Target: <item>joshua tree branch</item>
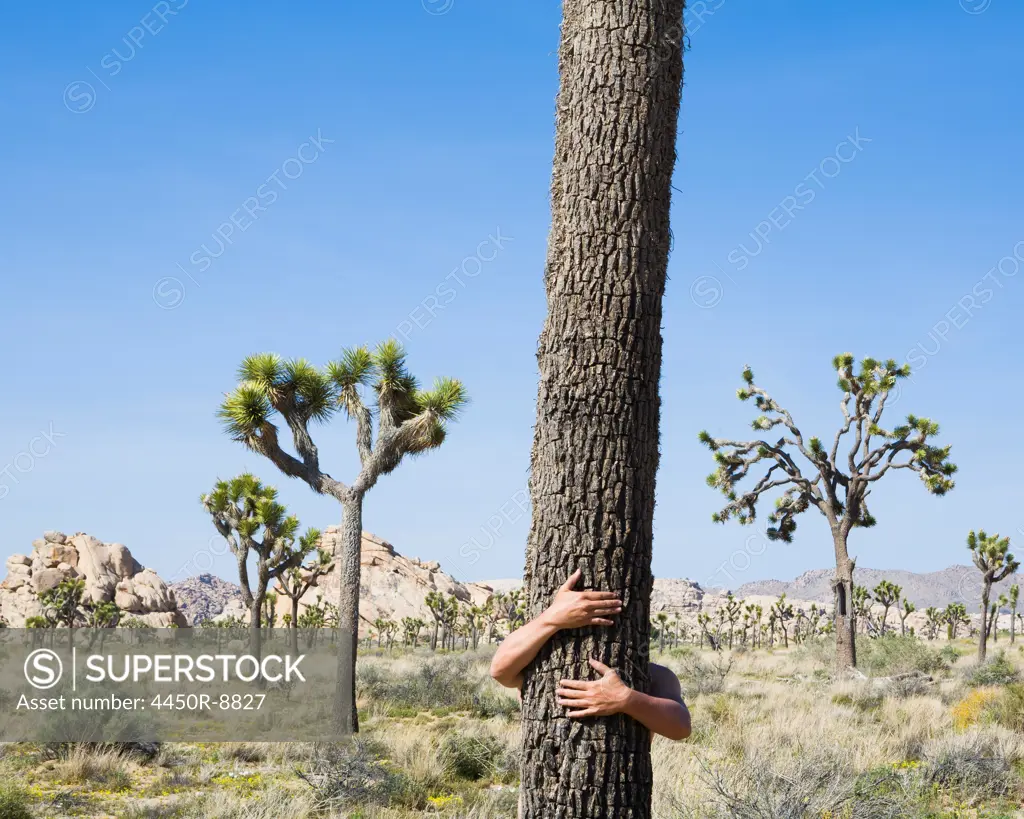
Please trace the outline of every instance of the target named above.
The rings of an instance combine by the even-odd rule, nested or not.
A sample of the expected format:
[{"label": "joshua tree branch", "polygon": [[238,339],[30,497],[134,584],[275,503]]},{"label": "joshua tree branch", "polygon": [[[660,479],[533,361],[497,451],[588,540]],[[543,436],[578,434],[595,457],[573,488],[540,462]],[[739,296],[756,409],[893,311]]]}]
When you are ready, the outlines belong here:
[{"label": "joshua tree branch", "polygon": [[303,480],[317,493],[329,495],[340,500],[347,496],[349,490],[344,484],[334,479],[328,474],[320,471],[318,467],[299,460],[282,449],[278,441],[277,427],[268,422],[261,427],[259,436],[252,437],[250,447],[266,457],[285,474]]},{"label": "joshua tree branch", "polygon": [[360,402],[359,408],[354,411],[357,422],[356,443],[361,465],[365,466],[372,457],[373,431],[372,416],[371,409]]},{"label": "joshua tree branch", "polygon": [[383,420],[378,436],[377,444],[370,458],[364,465],[352,487],[352,492],[357,495],[361,495],[373,487],[380,476],[391,473],[400,463],[404,456],[422,449],[420,445],[428,434],[431,426],[437,423],[436,414],[428,410],[386,431],[384,429]]}]

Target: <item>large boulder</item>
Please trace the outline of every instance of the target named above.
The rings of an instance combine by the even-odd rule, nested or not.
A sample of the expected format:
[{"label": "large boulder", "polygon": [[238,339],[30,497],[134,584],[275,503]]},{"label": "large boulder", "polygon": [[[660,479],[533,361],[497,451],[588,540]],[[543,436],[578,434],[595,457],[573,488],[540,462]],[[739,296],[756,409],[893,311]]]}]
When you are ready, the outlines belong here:
[{"label": "large boulder", "polygon": [[[493,589],[482,584],[462,583],[443,571],[436,561],[425,562],[399,554],[391,544],[368,532],[363,532],[361,546],[360,629],[365,636],[375,620],[382,617],[398,622],[407,617],[419,618],[427,622],[434,620],[424,601],[429,592],[439,592],[447,596],[452,595],[465,604],[482,605],[493,595]],[[308,607],[317,605],[319,599],[336,606],[339,598],[340,582],[335,562],[300,601],[300,615]],[[342,529],[334,525],[323,532],[320,547],[337,556],[341,553]],[[278,603],[278,615],[290,611],[290,601],[281,596]]]},{"label": "large boulder", "polygon": [[37,594],[53,588],[66,579],[82,579],[85,585],[83,604],[113,601],[129,616],[154,627],[187,626],[188,622],[178,609],[173,592],[156,573],[143,567],[123,544],[103,542],[82,532],[70,537],[60,532],[47,531],[42,539],[34,541],[32,555],[15,554],[6,560],[7,577],[0,585],[0,615],[13,627],[23,627],[27,618],[43,614]]}]

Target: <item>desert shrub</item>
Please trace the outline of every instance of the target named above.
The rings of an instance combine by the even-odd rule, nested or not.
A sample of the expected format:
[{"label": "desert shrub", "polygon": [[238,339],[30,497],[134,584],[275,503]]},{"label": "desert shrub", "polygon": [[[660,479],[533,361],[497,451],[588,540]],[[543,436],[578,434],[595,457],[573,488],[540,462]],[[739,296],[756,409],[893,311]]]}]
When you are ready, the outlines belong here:
[{"label": "desert shrub", "polygon": [[992,687],[974,689],[955,705],[953,709],[953,722],[955,728],[962,731],[983,721],[991,706],[998,699],[1000,689]]},{"label": "desert shrub", "polygon": [[[312,815],[309,802],[303,795],[284,789],[273,788],[261,793],[260,798],[255,800],[239,799],[237,794],[224,790],[217,791],[199,798],[190,805],[180,808],[171,807],[169,813],[162,813],[160,808],[146,808],[137,815],[139,819],[153,819],[165,816],[169,819],[260,819],[307,819]],[[357,812],[352,817],[364,815]]]},{"label": "desert shrub", "polygon": [[511,748],[502,743],[498,737],[482,731],[467,731],[455,730],[447,733],[442,740],[441,749],[442,757],[453,775],[460,778],[474,781],[493,777],[504,778],[518,766]]},{"label": "desert shrub", "polygon": [[886,694],[894,698],[899,699],[926,695],[929,691],[931,686],[928,678],[922,675],[911,673],[892,678],[886,687]]},{"label": "desert shrub", "polygon": [[380,702],[387,702],[398,706],[413,707],[422,709],[451,707],[472,710],[474,703],[473,699],[480,685],[479,675],[473,674],[470,668],[471,659],[465,656],[443,655],[427,657],[416,666],[411,667],[406,671],[380,663],[364,662],[359,665],[357,679],[359,694]]},{"label": "desert shrub", "polygon": [[953,644],[948,643],[939,651],[939,655],[948,666],[956,664],[963,655]]},{"label": "desert shrub", "polygon": [[926,774],[928,783],[970,799],[1007,796],[1019,787],[1019,780],[1013,765],[1014,760],[1009,759],[997,738],[989,734],[974,731],[964,734],[950,735],[935,741],[925,750]]},{"label": "desert shrub", "polygon": [[707,714],[711,722],[717,726],[733,724],[736,720],[736,709],[726,694],[717,694],[707,705]]},{"label": "desert shrub", "polygon": [[834,638],[822,637],[812,637],[804,640],[794,654],[797,659],[805,658],[822,668],[831,670],[835,664],[835,643]]},{"label": "desert shrub", "polygon": [[702,777],[710,792],[710,800],[696,808],[680,800],[675,804],[680,816],[705,819],[818,819],[822,817],[854,817],[858,819],[895,819],[916,814],[910,812],[916,798],[916,788],[908,777],[890,769],[857,776],[848,760],[837,753],[819,751],[794,757],[768,753],[751,756],[730,766],[702,763]]},{"label": "desert shrub", "polygon": [[259,763],[266,760],[266,753],[264,747],[255,743],[246,743],[228,743],[220,747],[220,756],[227,760],[234,760],[246,763]]},{"label": "desert shrub", "polygon": [[875,711],[881,707],[884,701],[884,695],[881,689],[866,682],[865,683],[855,684],[833,695],[832,700],[834,704],[853,707],[860,711],[867,713]]},{"label": "desert shrub", "polygon": [[131,778],[126,769],[127,757],[114,748],[94,748],[83,744],[73,748],[54,765],[54,777],[65,784],[103,783],[111,791],[125,790],[131,787]]},{"label": "desert shrub", "polygon": [[992,707],[993,716],[998,723],[1013,731],[1024,733],[1024,684],[1018,683],[1013,683],[1003,689]]},{"label": "desert shrub", "polygon": [[969,686],[976,687],[1008,685],[1020,681],[1020,673],[1013,664],[1006,656],[1004,651],[999,651],[995,656],[987,660],[984,664],[972,666],[966,673],[966,681]]},{"label": "desert shrub", "polygon": [[888,634],[876,639],[858,641],[858,666],[870,675],[879,676],[888,676],[916,671],[928,674],[934,674],[946,669],[948,665],[941,653],[915,637]]},{"label": "desert shrub", "polygon": [[334,743],[318,746],[304,767],[296,772],[312,789],[314,803],[323,810],[352,806],[387,805],[402,798],[408,791],[407,779],[384,763],[385,747],[362,737],[354,737],[343,743]]},{"label": "desert shrub", "polygon": [[431,710],[437,715],[445,715],[459,711],[467,711],[478,717],[487,718],[498,716],[510,718],[519,713],[520,705],[513,692],[500,686],[474,666],[475,658],[470,655],[431,655],[421,658],[420,664],[401,666],[372,661],[360,663],[357,673],[358,695],[383,706],[390,717],[412,717],[424,710]]},{"label": "desert shrub", "polygon": [[509,719],[518,715],[521,709],[520,701],[511,690],[494,684],[483,684],[475,691],[472,698],[472,710],[474,715],[482,718],[501,717]]},{"label": "desert shrub", "polygon": [[33,815],[29,807],[29,796],[20,788],[10,784],[0,784],[0,819],[32,819]]},{"label": "desert shrub", "polygon": [[726,679],[732,668],[732,660],[726,658],[721,655],[716,655],[714,662],[706,661],[694,652],[680,655],[675,670],[679,678],[684,695],[688,697],[701,694],[717,694],[725,690]]}]

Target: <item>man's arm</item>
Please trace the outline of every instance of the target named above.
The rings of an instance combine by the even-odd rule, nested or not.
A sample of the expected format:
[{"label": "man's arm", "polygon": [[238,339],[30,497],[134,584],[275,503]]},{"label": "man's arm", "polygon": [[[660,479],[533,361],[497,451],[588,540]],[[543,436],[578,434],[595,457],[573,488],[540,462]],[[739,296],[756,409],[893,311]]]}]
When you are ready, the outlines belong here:
[{"label": "man's arm", "polygon": [[621,599],[613,592],[584,591],[578,592],[573,590],[581,575],[581,570],[576,570],[555,595],[553,602],[539,617],[510,634],[501,644],[492,661],[490,672],[492,677],[505,687],[518,688],[522,685],[522,673],[547,641],[562,629],[599,625],[604,626],[614,625],[609,617],[619,614],[622,608]]},{"label": "man's arm", "polygon": [[682,699],[678,678],[668,669],[655,664],[650,665],[652,694],[648,695],[634,690],[624,684],[616,671],[591,658],[590,665],[602,675],[597,681],[562,680],[557,691],[558,703],[570,709],[566,715],[573,718],[604,716],[623,713],[635,719],[653,732],[674,740],[686,739],[691,733],[690,714]]}]

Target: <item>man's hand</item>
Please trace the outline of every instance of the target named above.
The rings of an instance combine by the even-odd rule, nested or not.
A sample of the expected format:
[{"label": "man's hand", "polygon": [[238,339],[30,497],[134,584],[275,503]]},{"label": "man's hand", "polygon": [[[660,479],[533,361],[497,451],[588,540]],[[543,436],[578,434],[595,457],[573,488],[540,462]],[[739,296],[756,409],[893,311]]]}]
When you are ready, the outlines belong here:
[{"label": "man's hand", "polygon": [[557,690],[558,704],[571,709],[567,713],[568,717],[579,718],[597,716],[607,716],[625,711],[633,691],[623,683],[617,671],[591,658],[590,665],[601,674],[601,678],[595,681],[561,680]]},{"label": "man's hand", "polygon": [[582,575],[581,570],[576,570],[559,589],[547,610],[543,613],[542,618],[558,629],[577,628],[596,625],[605,626],[614,625],[609,618],[622,612],[622,602],[615,592],[586,591],[578,592],[573,590]]}]

